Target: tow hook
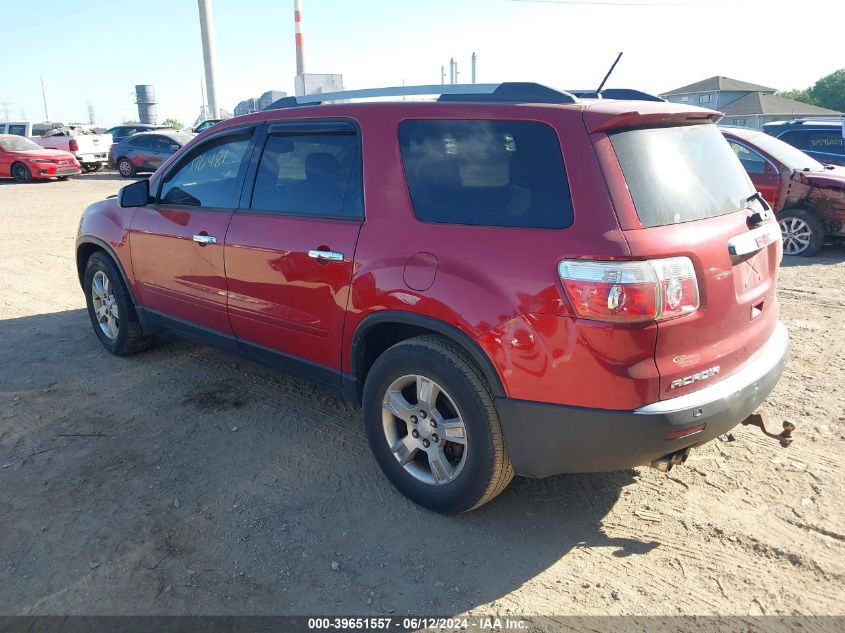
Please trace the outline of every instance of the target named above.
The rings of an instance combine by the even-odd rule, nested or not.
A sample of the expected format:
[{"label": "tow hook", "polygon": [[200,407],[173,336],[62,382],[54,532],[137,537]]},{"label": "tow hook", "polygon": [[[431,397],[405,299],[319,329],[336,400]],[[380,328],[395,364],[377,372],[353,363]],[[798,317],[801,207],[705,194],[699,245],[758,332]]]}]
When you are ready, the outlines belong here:
[{"label": "tow hook", "polygon": [[792,443],[793,439],[792,434],[796,427],[794,423],[787,421],[783,421],[783,431],[778,434],[773,433],[767,430],[766,425],[766,418],[762,412],[757,412],[748,416],[741,424],[759,427],[764,435],[779,440],[780,444],[783,448],[787,448]]}]

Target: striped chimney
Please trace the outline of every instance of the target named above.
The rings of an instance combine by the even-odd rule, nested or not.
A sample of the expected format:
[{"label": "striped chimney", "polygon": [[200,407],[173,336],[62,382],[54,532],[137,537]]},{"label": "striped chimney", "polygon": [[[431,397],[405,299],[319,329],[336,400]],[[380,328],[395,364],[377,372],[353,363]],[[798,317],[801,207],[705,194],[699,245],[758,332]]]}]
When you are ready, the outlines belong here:
[{"label": "striped chimney", "polygon": [[305,73],[303,44],[302,23],[302,19],[301,0],[294,0],[295,24],[296,65],[297,69],[297,75],[301,75]]}]

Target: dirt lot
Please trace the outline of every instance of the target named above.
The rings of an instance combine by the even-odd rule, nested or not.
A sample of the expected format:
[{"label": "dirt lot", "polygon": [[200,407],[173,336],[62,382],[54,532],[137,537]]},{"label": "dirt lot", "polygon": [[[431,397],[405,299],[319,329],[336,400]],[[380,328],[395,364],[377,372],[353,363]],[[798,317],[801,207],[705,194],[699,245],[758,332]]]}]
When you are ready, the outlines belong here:
[{"label": "dirt lot", "polygon": [[592,476],[561,476],[542,481],[516,480],[498,500],[469,515],[448,519],[416,508],[390,487],[371,458],[356,410],[334,393],[194,344],[168,339],[143,355],[121,360],[107,355],[91,331],[73,266],[73,239],[82,207],[116,191],[124,182],[105,172],[63,182],[26,185],[0,184],[0,487],[0,614],[372,614],[376,613],[623,614],[845,614],[845,297],[845,248],[826,248],[820,257],[788,263],[782,270],[780,298],[794,346],[786,374],[765,407],[773,423],[794,419],[799,425],[796,442],[786,451],[754,429],[736,428],[733,441],[712,442],[667,476],[647,468]]}]

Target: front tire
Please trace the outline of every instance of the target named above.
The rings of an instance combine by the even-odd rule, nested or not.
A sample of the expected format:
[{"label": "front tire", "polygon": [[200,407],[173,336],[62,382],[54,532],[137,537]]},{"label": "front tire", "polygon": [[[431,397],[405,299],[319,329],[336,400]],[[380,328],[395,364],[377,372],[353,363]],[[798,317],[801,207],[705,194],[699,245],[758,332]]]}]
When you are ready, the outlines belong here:
[{"label": "front tire", "polygon": [[132,177],[136,174],[136,170],[134,166],[131,161],[126,158],[120,158],[117,163],[117,169],[120,175],[127,178]]},{"label": "front tire", "polygon": [[105,348],[111,353],[118,356],[126,356],[148,349],[154,342],[154,336],[146,336],[138,319],[136,310],[118,269],[113,260],[105,253],[97,252],[90,257],[86,265],[83,284],[89,316],[96,335]]},{"label": "front tire", "polygon": [[371,449],[384,474],[399,491],[420,506],[445,514],[456,514],[474,509],[491,500],[503,490],[513,477],[513,470],[505,448],[500,424],[493,400],[479,370],[470,358],[455,343],[437,336],[423,336],[397,343],[377,358],[366,379],[363,397],[364,422]]},{"label": "front tire", "polygon": [[11,174],[15,182],[22,184],[32,183],[34,179],[30,170],[24,163],[15,163],[11,169]]},{"label": "front tire", "polygon": [[785,209],[778,216],[778,220],[783,236],[783,255],[808,257],[816,254],[823,247],[825,232],[822,223],[811,211],[804,209]]}]

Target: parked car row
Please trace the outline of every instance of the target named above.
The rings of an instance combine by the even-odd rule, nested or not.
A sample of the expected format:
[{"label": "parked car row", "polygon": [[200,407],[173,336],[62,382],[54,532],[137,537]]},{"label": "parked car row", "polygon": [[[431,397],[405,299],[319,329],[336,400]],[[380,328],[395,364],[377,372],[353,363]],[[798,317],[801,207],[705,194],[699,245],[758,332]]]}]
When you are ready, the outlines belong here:
[{"label": "parked car row", "polygon": [[112,140],[108,134],[98,134],[89,126],[67,126],[61,123],[38,123],[29,121],[0,122],[0,134],[14,135],[27,138],[45,149],[58,150],[71,153],[85,171],[97,171],[107,163],[108,150]]},{"label": "parked car row", "polygon": [[63,180],[72,175],[79,174],[81,166],[73,154],[64,151],[45,149],[32,141],[22,136],[7,134],[0,134],[0,178],[11,178],[20,183],[29,183],[37,179],[59,178]]},{"label": "parked car row", "polygon": [[[845,168],[836,166],[845,164],[843,120],[799,119],[765,124],[763,132],[731,126],[721,128],[759,192],[777,214],[784,238],[784,254],[810,256],[817,252],[827,239],[845,240]],[[155,171],[195,135],[220,123],[221,119],[208,119],[189,132],[178,132],[164,125],[126,124],[108,129],[112,139],[104,161],[125,178]],[[105,135],[92,134],[90,130],[69,128],[60,124],[36,124],[29,122],[0,123],[0,133],[32,136],[44,147],[69,150],[85,172],[100,169]],[[54,177],[49,166],[38,170],[24,169],[25,162],[0,173],[24,183],[27,178]],[[70,173],[64,165],[62,177]]]}]

